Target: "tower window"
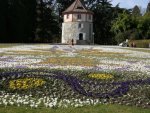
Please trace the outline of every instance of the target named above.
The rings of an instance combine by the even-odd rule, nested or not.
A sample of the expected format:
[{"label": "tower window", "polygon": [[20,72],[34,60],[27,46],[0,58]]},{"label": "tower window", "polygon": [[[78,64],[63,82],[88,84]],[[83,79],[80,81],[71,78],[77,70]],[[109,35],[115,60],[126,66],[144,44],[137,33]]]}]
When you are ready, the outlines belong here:
[{"label": "tower window", "polygon": [[78,28],[83,28],[84,27],[82,23],[79,23],[78,26]]},{"label": "tower window", "polygon": [[81,28],[82,26],[80,22],[78,25],[78,28]]},{"label": "tower window", "polygon": [[81,14],[78,14],[77,17],[77,19],[81,19]]}]

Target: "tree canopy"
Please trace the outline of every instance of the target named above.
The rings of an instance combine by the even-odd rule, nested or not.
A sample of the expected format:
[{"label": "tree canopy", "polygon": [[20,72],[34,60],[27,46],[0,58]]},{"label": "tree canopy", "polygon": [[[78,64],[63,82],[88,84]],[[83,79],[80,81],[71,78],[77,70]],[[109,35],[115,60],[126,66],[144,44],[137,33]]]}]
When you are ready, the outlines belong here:
[{"label": "tree canopy", "polygon": [[[16,42],[25,43],[44,42],[53,43],[60,42],[61,38],[61,28],[63,20],[62,16],[62,12],[69,6],[71,5],[74,0],[1,0],[0,3],[0,14],[1,12],[0,19],[0,42]],[[150,2],[147,6],[146,14],[143,17],[140,12],[140,8],[137,6],[130,10],[128,9],[124,9],[119,7],[119,4],[114,7],[112,5],[110,1],[108,0],[85,0],[83,1],[87,8],[94,12],[94,25],[95,43],[100,44],[116,44],[117,40],[115,37],[120,35],[120,33],[124,34],[125,33],[127,37],[125,38],[137,37],[137,33],[140,38],[149,38],[150,32],[149,28],[150,24],[149,23],[150,18],[149,20],[150,15],[148,14],[150,10]]]}]

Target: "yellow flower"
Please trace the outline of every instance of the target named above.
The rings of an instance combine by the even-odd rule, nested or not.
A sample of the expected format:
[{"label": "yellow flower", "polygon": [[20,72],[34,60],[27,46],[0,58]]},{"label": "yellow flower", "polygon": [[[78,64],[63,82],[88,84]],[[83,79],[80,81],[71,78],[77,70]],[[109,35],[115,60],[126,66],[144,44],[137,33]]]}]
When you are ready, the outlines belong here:
[{"label": "yellow flower", "polygon": [[43,79],[37,78],[24,78],[24,79],[10,80],[9,83],[9,88],[14,90],[17,89],[21,89],[19,90],[24,89],[35,88],[39,86],[41,86],[46,83]]},{"label": "yellow flower", "polygon": [[96,73],[92,74],[92,73],[88,75],[88,77],[98,79],[104,79],[102,80],[106,79],[110,79],[114,78],[114,76],[110,74],[102,74]]}]

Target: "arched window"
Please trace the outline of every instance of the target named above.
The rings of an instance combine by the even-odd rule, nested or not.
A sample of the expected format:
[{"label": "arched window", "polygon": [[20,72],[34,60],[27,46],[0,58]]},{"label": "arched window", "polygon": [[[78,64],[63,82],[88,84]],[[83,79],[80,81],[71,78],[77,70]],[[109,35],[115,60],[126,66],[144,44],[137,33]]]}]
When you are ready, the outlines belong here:
[{"label": "arched window", "polygon": [[80,33],[79,36],[79,40],[83,40],[83,33]]}]

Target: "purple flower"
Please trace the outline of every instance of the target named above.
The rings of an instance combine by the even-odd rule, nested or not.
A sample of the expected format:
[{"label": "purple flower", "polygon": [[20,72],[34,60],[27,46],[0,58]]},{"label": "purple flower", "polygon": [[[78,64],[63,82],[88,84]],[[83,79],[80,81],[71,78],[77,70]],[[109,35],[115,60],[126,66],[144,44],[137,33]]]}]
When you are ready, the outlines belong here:
[{"label": "purple flower", "polygon": [[27,68],[27,66],[23,66],[19,65],[14,68]]},{"label": "purple flower", "polygon": [[150,69],[150,65],[146,65],[148,66],[143,66],[146,68]]},{"label": "purple flower", "polygon": [[126,61],[130,64],[133,64],[139,62],[137,61]]},{"label": "purple flower", "polygon": [[[130,87],[135,86],[138,84],[142,85],[149,84],[150,84],[150,78],[148,78],[144,80],[141,79],[137,80],[120,81],[118,82],[104,83],[96,82],[92,80],[83,80],[78,78],[74,76],[68,75],[65,72],[61,71],[54,71],[54,72],[38,70],[27,70],[29,71],[24,71],[14,72],[16,71],[8,72],[0,72],[0,78],[1,78],[5,77],[6,79],[12,77],[12,75],[16,77],[17,78],[21,77],[22,75],[25,76],[24,73],[33,72],[41,72],[52,73],[52,75],[42,75],[41,77],[51,80],[51,78],[56,79],[62,80],[65,83],[71,87],[73,91],[77,92],[82,95],[89,97],[105,98],[116,97],[121,96],[127,93],[130,89]],[[93,90],[93,86],[96,87],[105,89],[106,87],[106,91],[103,92],[99,91],[100,92]],[[18,68],[24,68],[24,66],[18,66]],[[88,89],[85,87],[83,86],[87,86],[89,87]],[[111,89],[108,89],[108,87],[111,87]],[[40,77],[41,76],[37,75],[39,76],[35,75],[38,77]],[[33,76],[33,75],[34,74],[30,75]],[[28,75],[29,77],[31,76],[29,75]]]},{"label": "purple flower", "polygon": [[119,71],[127,70],[131,67],[129,66],[125,66],[127,67],[117,68],[114,70]]}]

